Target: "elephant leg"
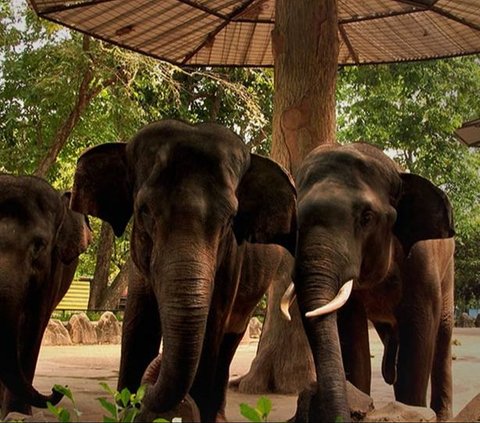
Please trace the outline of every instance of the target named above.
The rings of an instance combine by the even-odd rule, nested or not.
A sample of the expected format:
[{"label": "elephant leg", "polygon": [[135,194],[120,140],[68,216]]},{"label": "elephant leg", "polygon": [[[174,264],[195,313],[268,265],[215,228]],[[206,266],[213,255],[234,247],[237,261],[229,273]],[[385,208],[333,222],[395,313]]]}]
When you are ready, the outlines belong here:
[{"label": "elephant leg", "polygon": [[[41,346],[41,342],[51,313],[49,309],[41,309],[46,305],[42,302],[31,302],[28,308],[29,314],[22,319],[22,327],[20,335],[19,353],[23,371],[26,379],[29,383],[33,382],[36,367]],[[24,399],[18,397],[5,388],[2,401],[2,414],[5,415],[12,411],[21,412],[19,413],[30,415],[32,414],[32,408],[30,404],[26,403]],[[41,298],[47,298],[42,293]]]},{"label": "elephant leg", "polygon": [[370,394],[371,374],[371,365],[367,316],[363,304],[353,296],[342,308],[338,314],[337,324],[338,324],[341,349],[343,362],[347,380],[359,389],[367,394]]},{"label": "elephant leg", "polygon": [[161,335],[161,330],[157,304],[153,292],[140,275],[137,273],[132,275],[129,284],[129,289],[123,323],[120,367],[118,383],[118,390],[120,391],[126,387],[132,392],[136,392],[140,385],[143,374],[150,363],[158,354],[160,345]]},{"label": "elephant leg", "polygon": [[239,334],[235,333],[229,333],[224,336],[220,349],[215,380],[214,384],[215,388],[214,394],[212,398],[211,406],[212,412],[216,409],[216,421],[227,421],[225,413],[227,386],[228,387],[229,374],[230,364],[243,337],[244,332]]},{"label": "elephant leg", "polygon": [[454,296],[453,287],[454,276],[453,263],[448,270],[442,285],[443,289],[443,298],[442,309],[436,342],[434,359],[431,378],[431,401],[430,406],[436,412],[438,420],[449,420],[452,416],[452,366],[451,341],[453,330],[453,310],[454,304],[453,300]]},{"label": "elephant leg", "polygon": [[394,385],[395,399],[408,405],[421,406],[426,407],[426,398],[428,382],[432,367],[437,327],[434,307],[427,302],[416,307],[412,307],[407,313],[403,311],[401,320],[399,320],[399,346],[397,368],[397,379]]},{"label": "elephant leg", "polygon": [[395,383],[397,376],[396,370],[398,350],[398,335],[391,324],[386,323],[376,322],[374,325],[384,346],[384,352],[382,360],[382,375],[386,383],[392,385]]},{"label": "elephant leg", "polygon": [[190,393],[195,402],[200,410],[201,420],[207,422],[221,422],[226,421],[225,410],[227,385],[228,387],[229,370],[230,364],[237,348],[244,334],[229,333],[224,335],[219,348],[212,348],[208,355],[205,347],[201,363],[193,386]]}]

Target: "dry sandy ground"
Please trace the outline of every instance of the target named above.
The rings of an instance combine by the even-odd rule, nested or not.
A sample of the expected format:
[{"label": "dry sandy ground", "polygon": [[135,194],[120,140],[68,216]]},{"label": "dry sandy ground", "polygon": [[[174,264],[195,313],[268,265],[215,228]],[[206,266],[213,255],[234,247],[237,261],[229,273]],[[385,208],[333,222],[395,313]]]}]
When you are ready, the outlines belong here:
[{"label": "dry sandy ground", "polygon": [[[115,388],[120,354],[120,345],[97,346],[43,347],[41,353],[34,384],[42,393],[48,393],[54,383],[67,384],[74,393],[78,409],[83,410],[82,421],[102,421],[102,410],[96,398],[105,395],[98,382],[105,381],[111,386]],[[453,407],[455,416],[480,390],[480,329],[455,329],[453,340],[457,340],[459,345],[453,345],[453,353],[456,358],[453,362],[454,386],[454,398]],[[373,376],[372,387],[372,396],[377,408],[393,400],[392,386],[386,385],[381,376],[380,371],[382,347],[378,337],[371,330],[371,345]],[[288,396],[268,394],[273,404],[273,409],[268,421],[285,421],[293,415],[296,407],[296,396]],[[231,367],[231,376],[240,375],[247,372],[256,353],[257,342],[240,345]],[[227,417],[232,421],[246,421],[239,412],[239,404],[243,402],[254,405],[259,395],[250,396],[229,391],[227,399]]]}]

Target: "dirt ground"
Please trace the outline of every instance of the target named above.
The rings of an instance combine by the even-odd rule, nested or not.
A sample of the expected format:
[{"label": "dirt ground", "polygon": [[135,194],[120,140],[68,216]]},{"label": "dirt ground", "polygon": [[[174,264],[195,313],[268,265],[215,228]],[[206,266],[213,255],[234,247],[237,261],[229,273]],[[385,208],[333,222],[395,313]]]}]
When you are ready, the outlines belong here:
[{"label": "dirt ground", "polygon": [[[77,403],[77,408],[83,412],[81,421],[102,421],[102,410],[96,398],[106,396],[98,382],[105,381],[112,387],[116,386],[120,353],[120,345],[103,345],[101,346],[79,346],[43,347],[41,353],[34,384],[42,393],[48,393],[54,383],[70,386]],[[455,416],[480,390],[480,328],[466,329],[455,328],[454,337],[453,353],[455,358],[453,365],[454,398],[453,407]],[[374,331],[370,331],[373,376],[372,395],[376,409],[393,400],[393,389],[383,381],[380,371],[382,352],[381,343]],[[296,396],[290,396],[267,394],[274,405],[268,421],[284,421],[293,416],[296,406]],[[231,370],[232,377],[246,373],[256,353],[257,341],[241,344],[232,363]],[[227,399],[227,416],[230,421],[246,421],[239,412],[239,404],[243,402],[254,406],[259,395],[247,395],[229,391]],[[47,411],[43,415],[49,415]]]}]

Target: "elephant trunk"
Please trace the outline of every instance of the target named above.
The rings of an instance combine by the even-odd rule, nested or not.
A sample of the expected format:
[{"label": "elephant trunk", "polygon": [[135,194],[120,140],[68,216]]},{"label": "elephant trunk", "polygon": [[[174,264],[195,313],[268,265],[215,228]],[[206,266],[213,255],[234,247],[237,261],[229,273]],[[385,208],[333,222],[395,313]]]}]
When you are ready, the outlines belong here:
[{"label": "elephant trunk", "polygon": [[[0,380],[11,393],[34,407],[43,408],[47,408],[47,401],[55,405],[62,399],[63,395],[53,390],[50,395],[44,395],[38,392],[27,379],[23,364],[20,359],[20,327],[19,310],[23,309],[8,295],[8,299],[0,301],[3,305],[0,321],[2,321],[0,328],[0,339],[4,340],[0,349]],[[33,336],[36,334],[24,334],[24,336]]]},{"label": "elephant trunk", "polygon": [[340,254],[333,249],[324,246],[311,248],[299,242],[295,271],[295,286],[303,322],[313,355],[317,374],[317,390],[310,406],[310,421],[336,421],[340,418],[342,422],[351,420],[347,398],[346,381],[338,333],[336,312],[317,316],[306,316],[309,312],[323,307],[328,304],[334,299],[345,282],[354,276],[345,254]]},{"label": "elephant trunk", "polygon": [[196,250],[196,257],[188,257],[172,254],[176,262],[168,261],[163,263],[155,273],[163,280],[154,283],[159,307],[163,338],[163,345],[162,358],[159,373],[155,384],[148,388],[143,404],[150,410],[159,413],[167,411],[178,405],[188,393],[193,383],[201,355],[213,289],[215,261],[211,254],[203,254],[209,257],[202,257]]}]

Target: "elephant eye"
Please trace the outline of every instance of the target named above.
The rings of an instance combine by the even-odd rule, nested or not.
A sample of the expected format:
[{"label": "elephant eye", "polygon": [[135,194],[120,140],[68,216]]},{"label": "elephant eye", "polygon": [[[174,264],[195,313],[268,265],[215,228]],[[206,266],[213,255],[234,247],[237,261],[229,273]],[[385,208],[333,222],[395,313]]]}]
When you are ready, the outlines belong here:
[{"label": "elephant eye", "polygon": [[143,225],[147,230],[151,228],[153,220],[149,210],[148,206],[144,204],[145,205],[140,206],[138,210],[139,217]]},{"label": "elephant eye", "polygon": [[375,217],[375,213],[371,210],[370,209],[363,212],[361,217],[360,220],[360,224],[362,227],[366,227],[370,225],[373,221]]},{"label": "elephant eye", "polygon": [[39,237],[35,237],[32,241],[31,248],[33,257],[38,257],[45,248],[47,244],[47,243],[43,238]]}]

